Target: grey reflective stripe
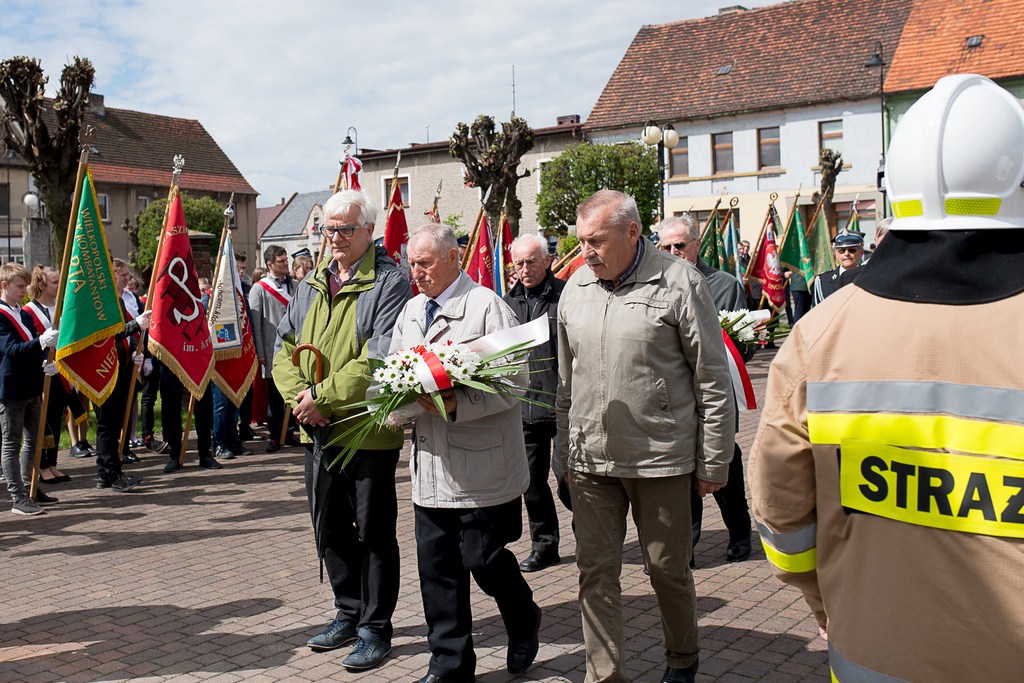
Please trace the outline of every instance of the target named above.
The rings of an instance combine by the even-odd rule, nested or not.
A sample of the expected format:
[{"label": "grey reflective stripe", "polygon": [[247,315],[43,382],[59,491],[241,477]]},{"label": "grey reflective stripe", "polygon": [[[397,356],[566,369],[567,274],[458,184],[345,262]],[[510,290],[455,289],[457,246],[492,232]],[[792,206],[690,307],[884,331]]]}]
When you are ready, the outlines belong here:
[{"label": "grey reflective stripe", "polygon": [[807,384],[807,410],[813,412],[856,412],[945,414],[959,417],[1024,424],[1024,390],[1020,390],[943,382],[915,381],[846,381],[842,382],[811,382]]},{"label": "grey reflective stripe", "polygon": [[831,641],[828,646],[829,654],[829,661],[833,676],[840,683],[908,683],[907,681],[881,674],[849,661],[840,655]]},{"label": "grey reflective stripe", "polygon": [[773,532],[760,520],[755,519],[754,522],[761,539],[777,550],[788,555],[793,555],[804,552],[816,547],[816,524],[812,524],[799,530],[787,532]]}]

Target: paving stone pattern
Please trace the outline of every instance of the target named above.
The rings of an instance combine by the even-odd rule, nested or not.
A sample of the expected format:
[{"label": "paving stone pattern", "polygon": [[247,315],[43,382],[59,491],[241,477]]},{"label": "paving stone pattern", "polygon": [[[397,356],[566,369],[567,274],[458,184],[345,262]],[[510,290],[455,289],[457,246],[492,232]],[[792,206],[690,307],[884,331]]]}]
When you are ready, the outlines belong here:
[{"label": "paving stone pattern", "polygon": [[[320,584],[302,479],[301,450],[289,448],[268,456],[256,442],[257,454],[227,461],[219,472],[198,469],[194,450],[180,473],[163,475],[164,456],[141,453],[142,462],[127,468],[146,480],[135,492],[120,494],[92,489],[92,463],[60,456],[60,466],[75,479],[47,490],[62,499],[47,515],[28,519],[0,511],[0,682],[190,681],[413,681],[425,673],[428,657],[416,569],[407,452],[399,466],[399,537],[403,563],[392,653],[379,669],[359,675],[347,673],[340,664],[348,648],[331,653],[312,653],[303,644],[334,616],[329,584]],[[702,665],[698,681],[828,681],[825,647],[800,595],[775,580],[757,542],[752,559],[733,565],[724,561],[727,536],[715,503],[708,502],[696,568]],[[582,682],[585,671],[569,513],[562,511],[563,564],[526,576],[544,613],[538,662],[521,680]],[[634,529],[629,525],[622,576],[629,671],[634,681],[659,681],[665,664],[656,601],[643,567]],[[505,634],[495,604],[474,586],[473,605],[479,681],[501,683],[514,678],[505,671]],[[760,400],[772,351],[763,351],[751,362],[751,375]],[[738,440],[746,453],[753,439],[759,412],[743,413]],[[510,547],[521,560],[530,552],[527,536]]]}]

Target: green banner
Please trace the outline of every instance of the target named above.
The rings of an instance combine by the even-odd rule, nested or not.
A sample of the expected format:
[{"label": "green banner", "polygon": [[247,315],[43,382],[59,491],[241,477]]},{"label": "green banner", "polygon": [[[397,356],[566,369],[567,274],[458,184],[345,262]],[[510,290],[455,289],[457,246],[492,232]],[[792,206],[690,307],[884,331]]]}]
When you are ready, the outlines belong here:
[{"label": "green banner", "polygon": [[815,275],[809,248],[799,210],[794,208],[791,221],[785,232],[779,250],[780,265],[803,275],[807,282],[811,282]]},{"label": "green banner", "polygon": [[722,241],[719,232],[719,223],[717,211],[713,211],[701,240],[698,255],[703,262],[714,268],[720,268],[721,258],[719,249],[719,245]]},{"label": "green banner", "polygon": [[[835,265],[831,240],[831,234],[823,206],[817,213],[817,217],[807,234],[813,272],[817,276],[835,268]],[[808,278],[808,283],[812,282]]]},{"label": "green banner", "polygon": [[75,231],[72,240],[72,249],[67,272],[61,274],[63,297],[56,357],[61,373],[95,402],[101,403],[112,390],[117,374],[117,357],[113,336],[124,329],[124,319],[114,280],[114,274],[90,171],[86,169]]}]

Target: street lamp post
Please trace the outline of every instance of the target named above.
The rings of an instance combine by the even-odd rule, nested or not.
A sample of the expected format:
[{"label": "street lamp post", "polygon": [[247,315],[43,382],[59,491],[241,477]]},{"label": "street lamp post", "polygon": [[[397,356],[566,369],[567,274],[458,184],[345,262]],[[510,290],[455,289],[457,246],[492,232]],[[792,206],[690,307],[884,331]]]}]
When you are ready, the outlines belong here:
[{"label": "street lamp post", "polygon": [[653,121],[648,121],[641,134],[641,141],[650,146],[657,145],[657,152],[659,183],[659,220],[665,220],[665,149],[671,150],[679,144],[679,135],[670,123],[661,128]]},{"label": "street lamp post", "polygon": [[878,68],[879,74],[880,115],[881,137],[881,158],[877,173],[877,188],[882,194],[882,218],[886,216],[886,205],[884,193],[885,147],[886,138],[885,133],[886,127],[884,81],[884,70],[887,65],[884,59],[884,53],[881,41],[876,41],[874,51],[869,60],[863,65],[867,68]]},{"label": "street lamp post", "polygon": [[[345,147],[346,154],[350,147],[354,145],[355,149],[355,153],[357,156],[359,152],[358,137],[358,133],[355,127],[350,126],[347,130],[346,136],[342,143]],[[354,134],[354,140],[352,139]]]}]

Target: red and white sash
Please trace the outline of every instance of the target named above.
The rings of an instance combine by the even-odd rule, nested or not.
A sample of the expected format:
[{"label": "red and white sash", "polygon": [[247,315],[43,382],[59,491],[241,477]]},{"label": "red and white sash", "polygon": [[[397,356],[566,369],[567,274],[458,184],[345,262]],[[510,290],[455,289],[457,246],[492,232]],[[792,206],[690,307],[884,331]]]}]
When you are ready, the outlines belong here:
[{"label": "red and white sash", "polygon": [[17,311],[3,303],[0,307],[0,313],[13,323],[21,336],[23,341],[30,341],[34,336],[27,326],[25,325]]},{"label": "red and white sash", "polygon": [[745,364],[739,351],[726,331],[722,330],[723,340],[727,350],[727,359],[735,397],[739,410],[755,410],[757,406],[753,388]]},{"label": "red and white sash", "polygon": [[286,307],[290,304],[291,296],[286,290],[283,291],[278,289],[266,280],[270,279],[265,277],[256,283],[260,286],[279,302]]},{"label": "red and white sash", "polygon": [[35,301],[31,301],[23,307],[33,319],[37,333],[41,335],[45,331],[52,328],[52,322],[49,313],[44,306]]}]

